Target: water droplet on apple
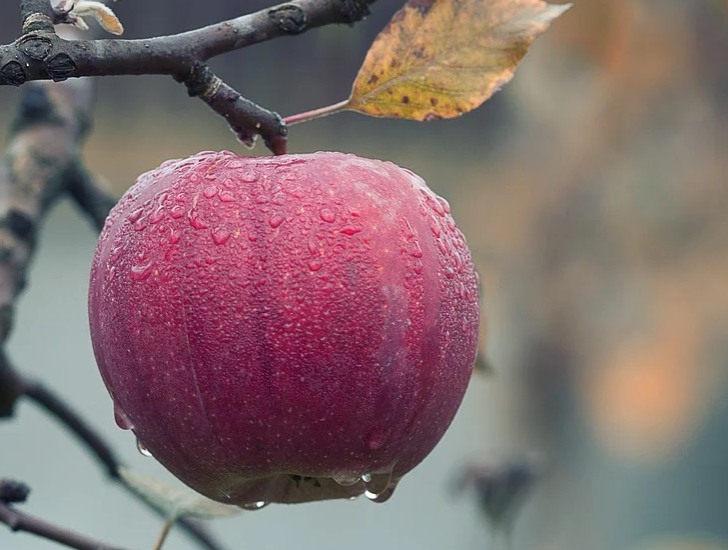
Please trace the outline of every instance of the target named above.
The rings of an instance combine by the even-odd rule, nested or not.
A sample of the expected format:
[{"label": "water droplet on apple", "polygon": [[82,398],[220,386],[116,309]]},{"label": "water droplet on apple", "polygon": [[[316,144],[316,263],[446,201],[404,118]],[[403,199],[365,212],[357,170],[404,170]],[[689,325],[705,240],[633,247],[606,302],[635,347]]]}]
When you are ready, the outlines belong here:
[{"label": "water droplet on apple", "polygon": [[335,220],[336,216],[335,212],[327,208],[325,208],[320,211],[320,216],[322,220],[328,223],[333,223]]},{"label": "water droplet on apple", "polygon": [[281,213],[275,213],[269,220],[269,222],[270,226],[274,229],[280,226],[285,220],[285,216]]},{"label": "water droplet on apple", "polygon": [[350,236],[351,236],[358,233],[362,231],[361,227],[355,226],[345,226],[340,232]]},{"label": "water droplet on apple", "polygon": [[342,486],[347,487],[352,486],[356,484],[360,481],[361,477],[359,474],[353,474],[350,472],[340,472],[333,475],[332,478],[336,483]]},{"label": "water droplet on apple", "polygon": [[[385,498],[384,496],[390,488],[391,488],[397,484],[392,482],[392,471],[388,472],[388,473],[371,476],[369,481],[364,482],[365,490],[364,495],[370,500],[376,502],[382,502],[390,497],[391,494]],[[385,500],[379,500],[383,498]]]},{"label": "water droplet on apple", "polygon": [[172,218],[177,219],[181,218],[184,214],[185,213],[185,209],[181,206],[180,205],[176,205],[170,210],[170,214]]},{"label": "water droplet on apple", "polygon": [[150,215],[149,220],[151,224],[155,224],[160,222],[164,218],[165,212],[165,210],[164,206],[161,206],[158,208]]},{"label": "water droplet on apple", "polygon": [[232,202],[236,199],[233,193],[229,191],[221,191],[218,195],[219,199],[223,202]]},{"label": "water droplet on apple", "polygon": [[141,217],[143,213],[143,208],[138,208],[131,213],[128,218],[129,222],[133,224],[137,222]]},{"label": "water droplet on apple", "polygon": [[131,271],[131,278],[136,281],[141,281],[146,279],[151,275],[153,265],[151,261],[144,264],[132,266]]},{"label": "water droplet on apple", "polygon": [[[239,175],[240,181],[247,183],[251,183],[255,182],[259,177],[259,173],[255,170],[246,170]],[[243,163],[239,161],[232,161],[229,165],[230,168],[242,168]]]},{"label": "water droplet on apple", "polygon": [[151,457],[153,456],[151,452],[149,450],[141,441],[142,440],[137,439],[137,448],[140,454],[141,454],[146,457]]},{"label": "water droplet on apple", "polygon": [[110,251],[109,263],[115,263],[120,257],[123,252],[124,248],[122,244],[121,244],[114,246]]},{"label": "water droplet on apple", "polygon": [[133,428],[133,424],[126,414],[119,406],[115,404],[114,407],[114,415],[115,421],[118,427],[123,430],[129,430]]},{"label": "water droplet on apple", "polygon": [[218,193],[218,189],[216,186],[212,185],[206,188],[203,192],[204,196],[209,199],[213,198]]},{"label": "water droplet on apple", "polygon": [[451,208],[447,200],[442,197],[438,197],[437,201],[438,200],[442,206],[445,212],[445,213],[450,214],[451,212]]},{"label": "water droplet on apple", "polygon": [[393,495],[397,486],[398,481],[392,481],[387,488],[380,493],[369,493],[365,492],[365,496],[371,501],[377,503],[383,503],[389,500]]},{"label": "water droplet on apple", "polygon": [[309,262],[309,266],[310,270],[315,272],[320,270],[323,265],[323,261],[319,258],[315,258]]},{"label": "water droplet on apple", "polygon": [[261,509],[269,505],[269,503],[265,501],[257,501],[255,502],[247,503],[240,506],[243,509],[247,511],[256,511]]},{"label": "water droplet on apple", "polygon": [[385,428],[374,428],[367,434],[365,443],[370,450],[375,450],[381,448],[384,443],[389,435],[389,431]]},{"label": "water droplet on apple", "polygon": [[428,193],[422,191],[425,196],[425,201],[428,206],[435,212],[440,216],[445,216],[445,210],[440,202],[439,202]]},{"label": "water droplet on apple", "polygon": [[208,227],[208,225],[205,221],[200,218],[199,212],[192,210],[189,214],[188,219],[189,217],[189,222],[192,227],[196,229],[204,229]]},{"label": "water droplet on apple", "polygon": [[231,234],[231,232],[223,228],[218,227],[212,230],[211,234],[213,240],[216,245],[221,245],[225,244],[228,240]]}]

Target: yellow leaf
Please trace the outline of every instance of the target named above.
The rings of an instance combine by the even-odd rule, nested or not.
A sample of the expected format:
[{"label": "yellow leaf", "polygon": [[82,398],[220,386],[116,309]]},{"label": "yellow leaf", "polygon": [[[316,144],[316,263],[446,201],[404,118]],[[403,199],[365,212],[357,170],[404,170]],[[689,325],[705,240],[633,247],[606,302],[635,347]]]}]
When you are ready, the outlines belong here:
[{"label": "yellow leaf", "polygon": [[351,95],[345,108],[374,116],[427,120],[456,117],[479,106],[512,78],[514,70],[536,37],[547,29],[551,21],[568,9],[570,5],[550,5],[540,0],[410,0],[395,16],[374,42],[355,81]]}]

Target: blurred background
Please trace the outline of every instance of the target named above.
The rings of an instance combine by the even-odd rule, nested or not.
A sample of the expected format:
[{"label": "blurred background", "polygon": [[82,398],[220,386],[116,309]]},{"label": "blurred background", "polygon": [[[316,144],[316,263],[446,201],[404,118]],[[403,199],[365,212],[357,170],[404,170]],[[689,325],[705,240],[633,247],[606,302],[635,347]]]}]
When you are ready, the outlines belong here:
[{"label": "blurred background", "polygon": [[[728,550],[728,4],[725,0],[580,0],[537,41],[510,85],[479,109],[457,120],[417,123],[344,114],[291,128],[291,151],[339,150],[393,161],[422,175],[436,192],[446,197],[471,247],[484,284],[484,339],[495,373],[476,375],[455,423],[435,452],[403,481],[394,499],[383,505],[360,501],[272,507],[214,524],[229,549],[489,549],[489,528],[473,492],[456,493],[454,481],[467,465],[540,456],[540,476],[516,521],[512,547],[523,550]],[[92,355],[85,312],[88,272],[96,238],[91,228],[69,204],[61,204],[47,221],[11,343],[11,357],[23,370],[41,378],[76,405],[116,445],[125,460],[138,469],[170,479],[153,461],[138,454],[131,434],[118,430]],[[25,510],[127,548],[151,548],[161,522],[107,480],[74,441],[30,405],[22,404],[15,420],[0,425],[0,475],[22,479],[34,488]],[[139,174],[166,160],[209,149],[241,150],[221,120],[167,77],[100,79],[95,130],[85,151],[89,167],[105,175],[119,196]],[[212,63],[221,77],[248,97],[286,116],[344,99],[370,43],[403,1],[379,0],[371,17],[355,28],[327,28],[226,55]],[[268,6],[266,0],[126,1],[114,5],[131,38],[178,32]],[[53,544],[0,528],[0,550],[50,549]],[[0,120],[7,129],[19,92],[0,88]],[[0,36],[5,43],[17,37],[18,17],[0,18]],[[184,550],[195,547],[176,532],[166,548]]]}]

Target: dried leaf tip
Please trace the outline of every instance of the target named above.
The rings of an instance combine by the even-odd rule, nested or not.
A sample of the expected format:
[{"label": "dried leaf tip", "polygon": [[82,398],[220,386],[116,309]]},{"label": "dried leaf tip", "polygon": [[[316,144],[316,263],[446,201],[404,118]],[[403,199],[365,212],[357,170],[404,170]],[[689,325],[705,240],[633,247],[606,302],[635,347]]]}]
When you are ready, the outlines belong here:
[{"label": "dried leaf tip", "polygon": [[123,27],[120,21],[111,8],[99,1],[95,0],[64,0],[58,4],[56,9],[63,17],[60,22],[71,24],[82,30],[88,30],[88,26],[84,19],[84,16],[91,17],[96,20],[103,29],[112,34],[117,35],[123,34]]}]

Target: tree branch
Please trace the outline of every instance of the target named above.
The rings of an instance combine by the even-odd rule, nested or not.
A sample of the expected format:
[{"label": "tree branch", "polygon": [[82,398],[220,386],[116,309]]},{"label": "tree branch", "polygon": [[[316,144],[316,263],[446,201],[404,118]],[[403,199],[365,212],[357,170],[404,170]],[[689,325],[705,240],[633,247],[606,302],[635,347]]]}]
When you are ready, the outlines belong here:
[{"label": "tree branch", "polygon": [[[12,328],[15,301],[23,287],[34,248],[37,229],[51,206],[68,192],[100,228],[114,201],[85,169],[80,161],[80,147],[88,131],[93,94],[91,83],[87,78],[63,83],[32,83],[25,86],[7,150],[0,160],[0,418],[10,417],[18,398],[26,396],[48,412],[83,443],[113,480],[120,482],[118,474],[119,460],[107,443],[66,403],[40,384],[23,378],[7,360],[4,344]],[[197,522],[184,518],[179,523],[190,536],[208,550],[221,550],[222,546]]]},{"label": "tree branch", "polygon": [[109,476],[114,479],[119,477],[118,469],[120,462],[114,452],[101,436],[92,429],[85,420],[66,403],[37,381],[21,379],[22,395],[34,402],[52,416],[80,441],[106,471]]},{"label": "tree branch", "polygon": [[[0,159],[0,418],[11,417],[16,400],[24,395],[46,410],[85,446],[114,481],[121,482],[118,459],[108,444],[70,406],[39,383],[24,379],[7,360],[4,345],[12,328],[15,301],[22,290],[35,246],[37,231],[49,208],[68,192],[99,230],[115,201],[80,161],[80,148],[88,132],[93,91],[89,82],[84,79],[60,83],[26,83],[37,80],[63,81],[75,76],[166,74],[185,84],[191,95],[199,97],[226,119],[240,140],[250,145],[259,134],[274,153],[281,154],[286,151],[286,126],[280,116],[249,101],[219,79],[205,63],[209,58],[240,48],[333,23],[353,24],[364,17],[375,0],[299,0],[186,33],[144,40],[66,40],[56,34],[53,23],[59,19],[49,0],[20,0],[23,35],[11,44],[0,46],[0,85],[26,85],[6,152]],[[30,532],[81,550],[112,550],[110,546],[13,509],[6,485],[0,492],[0,520],[14,530]],[[203,546],[211,550],[222,548],[194,519],[180,519],[179,524]]]},{"label": "tree branch", "polygon": [[21,0],[20,5],[21,16],[23,24],[23,34],[31,32],[53,32],[53,25],[54,11],[49,0]]},{"label": "tree branch", "polygon": [[176,77],[187,86],[190,96],[198,96],[215,111],[226,119],[231,129],[241,143],[252,147],[258,134],[263,136],[267,147],[276,155],[285,154],[287,143],[287,128],[281,117],[276,113],[271,112],[244,98],[214,74],[207,64],[198,61],[184,78]]},{"label": "tree branch", "polygon": [[[119,475],[119,469],[122,464],[111,447],[71,406],[40,383],[18,376],[22,394],[45,410],[66,429],[77,438],[86,449],[92,455],[113,481],[121,484],[124,489],[153,510],[161,517],[165,518],[165,511],[152,506],[149,502],[139,499],[138,495],[125,484]],[[202,523],[191,518],[180,518],[177,523],[188,535],[203,547],[209,550],[224,550],[223,546],[212,536]]]},{"label": "tree branch", "polygon": [[[278,155],[285,152],[287,129],[280,116],[247,100],[212,74],[205,62],[215,56],[283,36],[294,35],[328,24],[353,24],[365,17],[375,0],[297,0],[203,28],[174,35],[140,40],[65,40],[54,33],[52,23],[53,11],[48,0],[22,0],[21,7],[24,24],[24,35],[11,44],[0,46],[0,85],[20,85],[28,81],[41,80],[62,81],[72,77],[124,75],[169,75],[188,85],[191,95],[198,96],[228,120],[233,131],[244,144],[251,145],[255,135],[262,135],[269,148]],[[202,82],[197,81],[201,75],[206,75]]]},{"label": "tree branch", "polygon": [[79,80],[59,86],[50,86],[46,84],[30,84],[24,91],[18,112],[11,131],[11,139],[6,151],[0,159],[0,345],[5,342],[12,326],[14,301],[24,286],[28,268],[34,251],[38,227],[48,210],[68,189],[68,175],[77,171],[79,149],[89,127],[91,99],[90,82]]},{"label": "tree branch", "polygon": [[31,533],[46,539],[51,540],[78,550],[121,550],[121,549],[93,539],[89,537],[28,514],[21,512],[10,506],[10,502],[24,502],[29,492],[27,486],[18,482],[2,479],[0,483],[0,495],[11,498],[0,498],[0,522],[5,524],[13,531]]},{"label": "tree branch", "polygon": [[86,214],[98,232],[102,230],[106,219],[111,209],[116,204],[116,200],[107,189],[104,181],[97,175],[92,174],[80,163],[75,166],[75,170],[73,174],[69,176],[69,186],[68,190],[72,198],[84,214]]}]

